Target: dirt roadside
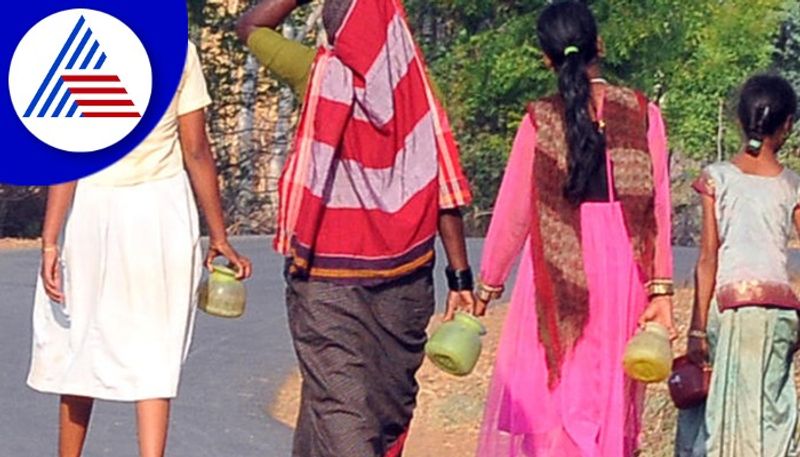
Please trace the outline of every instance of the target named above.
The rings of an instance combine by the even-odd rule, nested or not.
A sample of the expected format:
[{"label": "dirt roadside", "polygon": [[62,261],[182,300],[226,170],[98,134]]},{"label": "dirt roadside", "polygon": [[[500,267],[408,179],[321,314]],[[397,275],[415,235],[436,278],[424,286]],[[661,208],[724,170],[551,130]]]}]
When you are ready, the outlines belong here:
[{"label": "dirt roadside", "polygon": [[30,249],[36,248],[40,247],[40,239],[30,239],[8,238],[0,238],[0,251],[5,250]]},{"label": "dirt roadside", "polygon": [[[426,360],[418,375],[420,386],[419,402],[408,443],[405,457],[460,456],[474,456],[483,409],[483,403],[488,387],[499,336],[507,310],[507,306],[496,306],[491,309],[484,321],[488,331],[484,344],[484,352],[473,374],[465,378],[457,378],[441,372]],[[641,457],[665,457],[673,455],[673,442],[677,412],[670,402],[665,383],[649,387],[644,424],[645,430]],[[281,422],[291,427],[295,422],[299,398],[300,373],[294,373],[284,383],[268,409],[270,414]],[[680,290],[675,298],[677,322],[684,324],[678,328],[681,335],[685,335],[685,324],[689,321],[692,299],[692,290]],[[686,339],[681,338],[676,345],[676,353],[683,353]],[[440,325],[437,317],[431,324],[432,329]]]}]

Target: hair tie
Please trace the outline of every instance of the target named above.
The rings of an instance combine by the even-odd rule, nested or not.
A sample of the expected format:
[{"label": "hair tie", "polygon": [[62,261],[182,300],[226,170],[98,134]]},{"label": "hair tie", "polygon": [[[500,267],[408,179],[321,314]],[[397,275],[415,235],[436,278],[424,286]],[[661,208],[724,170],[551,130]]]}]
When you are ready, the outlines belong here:
[{"label": "hair tie", "polygon": [[564,49],[563,53],[565,57],[570,55],[572,54],[576,54],[580,52],[580,50],[577,46],[571,45],[572,46],[568,46]]},{"label": "hair tie", "polygon": [[758,139],[753,138],[748,141],[748,148],[753,151],[759,151],[763,144],[763,141]]}]

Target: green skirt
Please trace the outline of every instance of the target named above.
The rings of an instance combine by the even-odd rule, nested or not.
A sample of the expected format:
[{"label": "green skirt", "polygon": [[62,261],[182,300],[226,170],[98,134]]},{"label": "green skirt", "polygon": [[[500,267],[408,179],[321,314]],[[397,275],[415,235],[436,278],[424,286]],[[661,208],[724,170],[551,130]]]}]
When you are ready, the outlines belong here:
[{"label": "green skirt", "polygon": [[798,342],[798,315],[796,311],[762,307],[747,307],[719,312],[716,303],[712,303],[709,311],[708,334],[713,371],[709,396],[705,404],[694,409],[680,411],[675,455],[679,457],[784,457],[796,455],[797,395],[795,387],[793,358]]}]

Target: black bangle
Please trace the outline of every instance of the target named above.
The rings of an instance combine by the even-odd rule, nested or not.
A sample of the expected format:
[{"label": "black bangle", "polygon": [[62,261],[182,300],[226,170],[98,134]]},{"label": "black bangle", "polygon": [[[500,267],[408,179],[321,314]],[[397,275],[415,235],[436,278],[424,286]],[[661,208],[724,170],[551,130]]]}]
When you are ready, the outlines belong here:
[{"label": "black bangle", "polygon": [[457,292],[469,290],[473,290],[474,286],[473,274],[472,273],[471,268],[467,267],[466,269],[457,271],[448,266],[445,271],[449,289]]}]

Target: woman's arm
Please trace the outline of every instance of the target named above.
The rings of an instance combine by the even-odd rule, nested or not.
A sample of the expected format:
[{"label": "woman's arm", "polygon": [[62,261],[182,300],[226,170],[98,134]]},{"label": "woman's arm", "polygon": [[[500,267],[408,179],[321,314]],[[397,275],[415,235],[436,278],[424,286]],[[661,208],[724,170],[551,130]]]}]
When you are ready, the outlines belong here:
[{"label": "woman's arm", "polygon": [[264,28],[275,29],[287,18],[296,7],[307,2],[299,2],[296,0],[262,0],[243,14],[237,22],[235,29],[237,36],[243,43],[247,44],[249,36],[255,31],[260,28]]},{"label": "woman's arm", "polygon": [[469,266],[465,240],[463,218],[460,209],[444,209],[439,212],[438,226],[439,231],[448,261],[449,266],[455,270],[466,270]]},{"label": "woman's arm", "polygon": [[280,80],[290,86],[299,99],[303,100],[308,82],[311,67],[317,52],[312,48],[305,46],[298,42],[287,38],[273,29],[280,25],[297,5],[294,0],[265,0],[255,6],[245,13],[237,23],[236,30],[240,40],[247,46],[256,58]]},{"label": "woman's arm", "polygon": [[236,268],[240,279],[247,278],[251,275],[251,264],[248,258],[239,254],[229,243],[227,236],[218,185],[217,172],[206,133],[204,110],[196,110],[178,117],[179,133],[183,153],[184,164],[189,176],[193,189],[203,213],[209,230],[209,251],[206,258],[206,266],[210,269],[214,259],[221,255],[227,258]]},{"label": "woman's arm", "polygon": [[669,155],[665,128],[659,108],[651,104],[649,108],[649,119],[648,142],[653,160],[655,195],[655,214],[657,231],[655,247],[654,266],[654,275],[654,279],[672,280],[673,274],[672,231],[671,217],[672,209],[669,167]]},{"label": "woman's arm", "polygon": [[[440,209],[438,223],[439,232],[448,260],[448,267],[456,272],[462,272],[470,268],[466,246],[464,231],[463,219],[460,209],[455,208],[451,209]],[[476,310],[472,286],[469,290],[457,291],[452,291],[448,294],[447,305],[444,320],[449,320],[453,318],[456,311],[462,310],[471,314],[482,316],[486,310]]]},{"label": "woman's arm", "polygon": [[795,208],[793,216],[796,231],[797,231],[798,235],[800,235],[800,203],[797,204],[799,205]]},{"label": "woman's arm", "polygon": [[674,328],[672,295],[673,283],[673,268],[671,214],[671,198],[669,168],[669,157],[666,133],[660,109],[651,103],[648,107],[648,144],[653,164],[653,174],[655,198],[654,210],[656,223],[655,248],[653,263],[653,273],[650,292],[652,296],[650,303],[640,318],[640,324],[652,321],[660,323],[666,327],[674,338],[676,334]]},{"label": "woman's arm", "polygon": [[706,363],[708,354],[707,339],[704,337],[707,325],[709,308],[714,295],[718,265],[719,238],[715,210],[715,201],[713,196],[704,194],[702,198],[702,221],[701,246],[695,274],[695,296],[688,349],[689,356],[697,363]]},{"label": "woman's arm", "polygon": [[[494,208],[492,218],[483,249],[480,278],[482,285],[498,289],[502,288],[525,241],[529,238],[531,226],[534,178],[534,156],[537,138],[536,129],[530,116],[526,115],[523,119],[518,130]],[[484,309],[489,301],[485,297],[479,297],[478,310]]]},{"label": "woman's arm", "polygon": [[46,293],[50,299],[58,303],[64,303],[63,287],[61,273],[59,266],[58,240],[66,219],[68,211],[72,203],[76,186],[76,181],[48,187],[48,192],[45,216],[42,234],[42,258],[41,275]]}]

